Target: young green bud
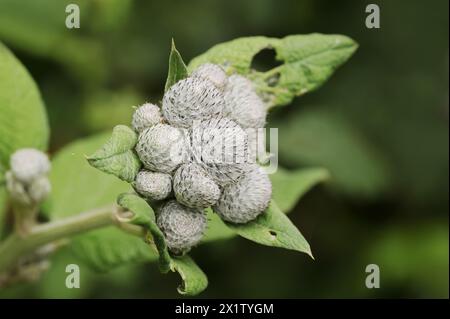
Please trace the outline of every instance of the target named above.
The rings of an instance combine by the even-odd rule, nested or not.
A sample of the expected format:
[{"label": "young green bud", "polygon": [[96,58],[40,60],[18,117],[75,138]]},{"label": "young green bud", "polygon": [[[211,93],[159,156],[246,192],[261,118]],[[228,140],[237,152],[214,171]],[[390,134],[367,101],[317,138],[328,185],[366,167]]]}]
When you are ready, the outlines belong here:
[{"label": "young green bud", "polygon": [[10,163],[11,171],[15,178],[19,181],[26,184],[30,184],[35,179],[48,173],[50,169],[50,163],[47,155],[42,152],[35,149],[29,148],[25,148],[17,151],[12,155],[10,159]]},{"label": "young green bud", "polygon": [[170,173],[180,165],[187,160],[187,146],[186,139],[182,130],[178,129],[166,124],[160,123],[144,130],[139,136],[135,149],[141,161],[146,169],[166,173]]},{"label": "young green bud", "polygon": [[198,67],[192,74],[193,77],[197,77],[206,79],[210,81],[220,90],[224,90],[228,82],[228,78],[224,70],[219,65],[207,63]]},{"label": "young green bud", "polygon": [[158,106],[150,103],[146,103],[141,106],[137,108],[133,115],[132,122],[132,126],[135,131],[139,133],[145,129],[162,122],[162,118],[160,110]]},{"label": "young green bud", "polygon": [[257,165],[253,163],[252,169],[247,172],[237,183],[228,185],[222,190],[222,194],[219,200],[213,209],[223,220],[234,223],[246,223],[253,220],[267,209],[271,198],[272,190],[270,179],[264,171]]},{"label": "young green bud", "polygon": [[180,204],[174,200],[170,200],[161,207],[157,216],[157,224],[165,236],[167,247],[174,253],[178,254],[186,252],[200,241],[206,228],[207,221],[205,213],[200,210],[189,208]]},{"label": "young green bud", "polygon": [[135,181],[133,185],[136,191],[141,195],[146,198],[150,200],[161,200],[166,198],[170,195],[172,188],[172,179],[171,175],[164,173],[157,172],[153,172],[146,170],[141,170],[137,175]]},{"label": "young green bud", "polygon": [[220,190],[218,186],[211,178],[203,168],[194,163],[189,163],[181,166],[177,169],[174,175],[174,184],[173,186],[176,199],[183,205],[193,208],[206,208],[215,204],[220,196]]},{"label": "young green bud", "polygon": [[244,128],[260,128],[264,127],[267,113],[266,107],[263,101],[257,94],[251,81],[244,77],[239,75],[233,75],[228,78],[228,84],[225,89],[224,95],[226,114],[228,116]]},{"label": "young green bud", "polygon": [[189,77],[179,81],[170,88],[164,95],[162,105],[163,114],[166,120],[173,126],[183,128],[189,128],[192,124],[194,120],[203,120],[222,115],[224,107],[224,99],[223,94],[211,81],[196,77]]}]

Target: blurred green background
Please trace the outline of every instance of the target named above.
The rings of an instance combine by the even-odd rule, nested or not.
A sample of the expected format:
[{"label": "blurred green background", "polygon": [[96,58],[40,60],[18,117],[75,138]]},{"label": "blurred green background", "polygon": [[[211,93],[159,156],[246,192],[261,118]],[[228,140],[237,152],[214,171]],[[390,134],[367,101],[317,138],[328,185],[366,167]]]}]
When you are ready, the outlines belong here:
[{"label": "blurred green background", "polygon": [[[289,0],[215,1],[63,0],[0,0],[0,40],[10,48],[28,69],[40,87],[48,112],[51,128],[51,154],[73,140],[130,122],[133,105],[160,100],[166,78],[168,53],[172,36],[186,62],[215,44],[243,36],[260,35],[278,37],[316,32],[347,34],[360,44],[359,50],[320,90],[297,99],[289,106],[276,109],[270,116],[268,127],[279,127],[280,163],[287,168],[320,165],[328,168],[333,176],[330,182],[314,189],[300,202],[290,216],[311,244],[316,260],[294,252],[260,246],[240,238],[200,246],[191,253],[209,277],[210,285],[201,297],[291,298],[306,297],[332,298],[365,297],[449,297],[448,214],[449,209],[448,88],[449,49],[448,40],[448,1],[345,1]],[[108,274],[82,273],[82,290],[67,290],[64,285],[66,263],[78,262],[69,252],[62,251],[55,256],[52,270],[34,285],[20,285],[0,292],[1,297],[83,297],[92,298],[115,297],[135,298],[176,297],[177,274],[160,275],[155,265],[145,264],[121,267]],[[81,29],[65,29],[65,5],[76,2],[81,7]],[[381,289],[365,289],[365,266],[372,263],[379,264],[381,272]],[[375,2],[381,7],[381,29],[365,28],[365,6]],[[257,57],[256,66],[267,67],[274,63],[270,51]]]}]

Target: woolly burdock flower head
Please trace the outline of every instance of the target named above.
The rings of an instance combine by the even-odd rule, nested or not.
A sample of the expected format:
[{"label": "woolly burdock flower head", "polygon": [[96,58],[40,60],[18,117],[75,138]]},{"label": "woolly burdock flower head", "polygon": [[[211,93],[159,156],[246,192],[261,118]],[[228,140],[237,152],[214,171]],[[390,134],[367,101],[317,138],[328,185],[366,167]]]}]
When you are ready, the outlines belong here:
[{"label": "woolly burdock flower head", "polygon": [[228,83],[224,92],[225,105],[226,109],[225,111],[226,115],[233,119],[240,125],[245,128],[260,128],[264,127],[266,119],[267,111],[265,104],[255,91],[253,84],[251,81],[244,77],[239,75],[233,75],[228,78]]},{"label": "woolly burdock flower head", "polygon": [[187,145],[185,136],[183,131],[166,124],[161,124],[161,123],[144,130],[139,136],[135,149],[141,161],[146,169],[159,172],[170,173],[187,159]]},{"label": "woolly burdock flower head", "polygon": [[199,122],[195,122],[190,132],[190,141],[193,160],[201,165],[213,179],[217,183],[221,186],[237,181],[238,179],[245,171],[249,157],[248,152],[248,137],[245,131],[235,122],[228,118],[215,118]]},{"label": "woolly burdock flower head", "polygon": [[222,195],[217,203],[214,207],[214,210],[223,220],[234,223],[246,223],[253,220],[267,209],[271,198],[272,190],[270,179],[266,173],[258,165],[253,164],[251,169],[236,183],[227,185],[222,191]]},{"label": "woolly burdock flower head", "polygon": [[178,201],[179,202],[191,208],[206,208],[215,204],[220,196],[220,191],[219,187],[211,178],[204,169],[197,164],[193,163],[181,165],[174,174],[174,183],[173,187],[175,196]]},{"label": "woolly burdock flower head", "polygon": [[206,228],[207,222],[206,216],[203,211],[186,207],[174,200],[172,200],[167,202],[161,207],[157,216],[157,224],[163,233],[165,237],[168,248],[174,253],[178,254],[186,252],[200,241]]},{"label": "woolly burdock flower head", "polygon": [[220,90],[224,90],[228,82],[228,78],[224,70],[219,65],[207,63],[198,67],[192,74],[193,77],[197,77],[206,79],[210,81]]},{"label": "woolly burdock flower head", "polygon": [[162,200],[168,197],[172,190],[172,178],[170,174],[149,171],[147,170],[141,170],[137,175],[135,181],[133,185],[136,191],[141,195],[147,199],[152,200]]},{"label": "woolly burdock flower head", "polygon": [[50,162],[47,155],[40,151],[32,148],[25,148],[17,151],[12,155],[10,159],[10,163],[11,171],[15,178],[19,181],[26,184],[31,184],[31,182],[41,176],[45,175],[49,172],[50,168]]},{"label": "woolly burdock flower head", "polygon": [[164,95],[162,105],[163,114],[166,120],[173,126],[183,128],[189,128],[192,124],[194,120],[203,120],[222,115],[224,108],[224,97],[222,92],[210,81],[200,77],[189,77],[175,83]]},{"label": "woolly burdock flower head", "polygon": [[133,115],[132,120],[132,126],[135,131],[139,133],[145,129],[155,125],[162,122],[162,116],[160,110],[158,106],[150,103],[146,103],[136,109]]}]

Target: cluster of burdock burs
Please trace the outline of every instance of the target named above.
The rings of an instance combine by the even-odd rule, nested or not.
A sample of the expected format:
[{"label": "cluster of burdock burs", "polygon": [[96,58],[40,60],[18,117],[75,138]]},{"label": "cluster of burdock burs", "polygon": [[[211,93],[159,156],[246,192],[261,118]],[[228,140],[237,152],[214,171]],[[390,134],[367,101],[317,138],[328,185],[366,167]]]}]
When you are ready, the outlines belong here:
[{"label": "cluster of burdock burs", "polygon": [[257,163],[259,145],[265,144],[257,130],[264,127],[267,113],[265,105],[256,92],[251,81],[244,77],[236,74],[228,76],[220,66],[212,64],[203,64],[188,77],[177,82],[168,89],[164,95],[161,109],[156,105],[147,103],[137,108],[133,116],[132,127],[140,135],[135,149],[144,167],[137,175],[133,185],[136,191],[148,201],[161,203],[158,207],[156,217],[158,226],[165,235],[167,245],[172,252],[178,254],[186,252],[200,241],[205,231],[207,224],[205,209],[209,207],[226,222],[243,224],[252,221],[268,207],[272,192],[270,180],[267,175]]}]

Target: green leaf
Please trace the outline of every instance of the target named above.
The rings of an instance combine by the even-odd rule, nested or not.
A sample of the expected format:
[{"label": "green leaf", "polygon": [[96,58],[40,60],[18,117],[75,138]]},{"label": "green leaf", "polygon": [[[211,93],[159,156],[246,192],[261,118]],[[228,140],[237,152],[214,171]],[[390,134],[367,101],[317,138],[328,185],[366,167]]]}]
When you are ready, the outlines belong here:
[{"label": "green leaf", "polygon": [[175,257],[172,259],[171,270],[179,273],[182,279],[182,285],[177,289],[180,294],[191,296],[197,295],[207,288],[208,284],[208,279],[204,273],[189,256],[186,255],[182,257]]},{"label": "green leaf", "polygon": [[270,126],[279,128],[279,157],[284,164],[294,167],[307,165],[325,167],[330,173],[330,186],[336,191],[349,196],[373,198],[388,190],[391,182],[390,177],[390,168],[385,158],[379,151],[353,124],[336,112],[323,110],[320,106],[316,106],[307,110],[291,113],[287,117],[282,116],[275,121],[271,122]]},{"label": "green leaf", "polygon": [[174,84],[180,80],[186,78],[188,74],[186,66],[182,59],[182,58],[175,46],[174,40],[172,38],[172,43],[171,50],[169,58],[169,65],[168,74],[165,86],[165,92]]},{"label": "green leaf", "polygon": [[107,272],[125,264],[147,262],[152,262],[158,260],[158,254],[147,245],[142,238],[126,233],[114,226],[102,228],[78,236],[73,239],[70,248],[75,254],[79,258],[94,270],[98,272]]},{"label": "green leaf", "polygon": [[[80,79],[85,86],[87,82],[98,82],[103,79],[107,71],[107,61],[104,48],[98,38],[90,37],[86,31],[90,24],[88,20],[84,20],[83,16],[97,16],[96,23],[102,18],[105,8],[98,8],[99,4],[92,1],[50,0],[23,0],[19,2],[14,0],[1,0],[0,5],[0,38],[13,47],[39,58],[48,58],[61,64],[69,71]],[[66,17],[65,8],[69,3],[75,3],[80,6],[81,18],[81,24],[85,32],[81,33],[66,27],[65,22]]]},{"label": "green leaf", "polygon": [[[84,154],[93,152],[106,142],[110,134],[105,133],[76,141],[68,145],[56,154],[52,162],[52,169],[50,175],[53,190],[50,199],[43,207],[46,217],[54,220],[70,216],[99,207],[112,206],[118,195],[131,190],[131,186],[127,183],[93,168],[87,162]],[[112,226],[82,234],[73,238],[70,247],[78,257],[97,270],[106,271],[126,263],[149,261],[157,260],[157,254],[149,248],[143,240],[120,230],[116,227]]]},{"label": "green leaf", "polygon": [[[259,93],[269,107],[289,104],[295,96],[299,96],[316,89],[326,81],[340,65],[347,61],[357,48],[357,44],[351,39],[345,36],[339,35],[311,34],[307,35],[292,35],[281,39],[262,37],[247,37],[237,39],[214,46],[205,53],[193,59],[188,66],[190,72],[200,65],[208,62],[222,65],[229,74],[236,72],[248,77],[254,82]],[[252,61],[255,55],[263,49],[273,49],[276,53],[276,59],[283,62],[281,65],[264,72],[257,71],[251,68]]]},{"label": "green leaf", "polygon": [[[140,105],[145,98],[136,89],[129,87],[117,88],[109,90],[101,89],[96,90],[95,93],[89,94],[86,98],[85,102],[81,107],[81,115],[83,124],[88,128],[90,132],[97,132],[107,130],[117,125],[122,124],[126,125],[131,123],[133,114],[135,110],[134,106]],[[104,115],[108,113],[108,117]]]},{"label": "green leaf", "polygon": [[38,89],[32,78],[24,67],[8,49],[0,42],[0,162],[4,167],[8,167],[10,155],[19,148],[30,147],[46,151],[49,135],[49,130],[45,108]]},{"label": "green leaf", "polygon": [[156,224],[155,214],[152,208],[147,203],[145,200],[135,194],[125,193],[118,196],[117,202],[120,206],[134,213],[133,216],[124,218],[126,222],[144,227],[150,233],[159,256],[159,265],[161,272],[165,273],[169,271],[170,269],[171,260],[163,234]]},{"label": "green leaf", "polygon": [[[272,183],[272,199],[278,204],[279,208],[282,212],[288,213],[300,199],[304,194],[317,184],[326,180],[329,178],[329,174],[327,170],[322,168],[308,168],[289,171],[279,166],[275,174],[269,175]],[[203,243],[218,240],[233,238],[237,233],[221,220],[220,217],[210,209],[207,209],[208,227],[202,240]]]},{"label": "green leaf", "polygon": [[129,182],[133,182],[141,166],[141,163],[134,151],[134,147],[137,142],[137,134],[130,128],[124,125],[118,125],[113,130],[111,138],[97,151],[93,154],[87,157],[89,164],[105,173],[112,174],[125,181]]},{"label": "green leaf", "polygon": [[191,72],[204,63],[212,63],[222,65],[228,73],[232,73],[236,72],[240,74],[247,75],[251,72],[251,64],[254,56],[259,52],[264,49],[273,47],[276,42],[280,41],[279,39],[260,36],[256,36],[252,37],[245,37],[218,44],[212,47],[204,53],[198,56],[191,61],[188,66],[188,70]]},{"label": "green leaf", "polygon": [[135,194],[125,193],[118,196],[118,204],[122,207],[132,212],[133,216],[128,216],[120,217],[120,221],[141,226],[148,230],[152,238],[153,248],[157,250],[159,254],[159,264],[161,272],[165,273],[170,270],[179,273],[183,281],[182,286],[178,288],[179,294],[196,295],[206,288],[208,283],[206,275],[202,271],[189,256],[175,257],[170,256],[163,234],[156,224],[155,214],[152,208],[148,205],[146,201]]},{"label": "green leaf", "polygon": [[291,171],[278,167],[276,173],[269,175],[272,183],[272,187],[273,191],[272,196],[277,203],[281,211],[287,213],[291,211],[302,196],[317,184],[326,180],[329,178],[329,173],[326,169],[320,168],[308,168]]},{"label": "green leaf", "polygon": [[279,208],[274,200],[272,200],[268,209],[255,220],[245,224],[237,224],[227,223],[227,226],[233,230],[239,235],[250,240],[263,245],[283,248],[303,252],[309,255],[313,258],[309,244],[300,232],[284,213]]},{"label": "green leaf", "polygon": [[211,241],[228,239],[233,237],[236,235],[234,231],[227,227],[227,225],[222,221],[218,215],[213,212],[211,208],[206,209],[208,222],[207,229],[202,239],[202,243],[210,242]]},{"label": "green leaf", "polygon": [[7,198],[6,187],[0,182],[0,240],[3,238],[6,220],[6,210]]}]

